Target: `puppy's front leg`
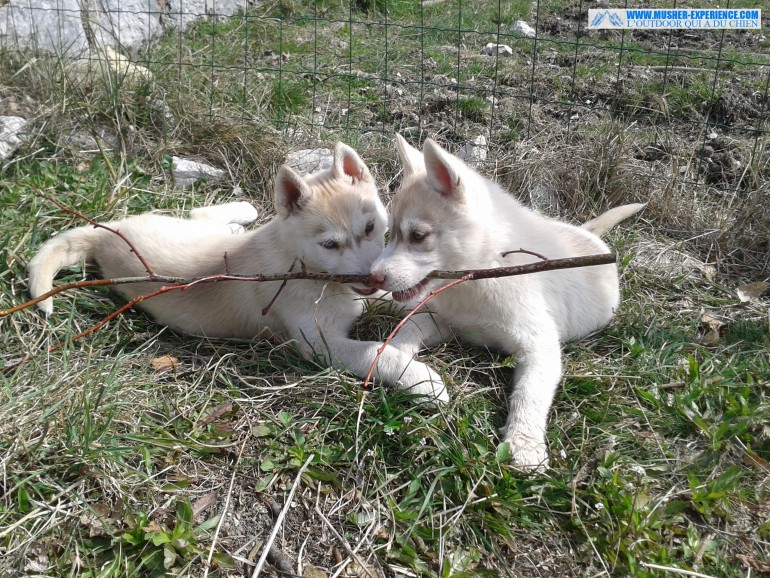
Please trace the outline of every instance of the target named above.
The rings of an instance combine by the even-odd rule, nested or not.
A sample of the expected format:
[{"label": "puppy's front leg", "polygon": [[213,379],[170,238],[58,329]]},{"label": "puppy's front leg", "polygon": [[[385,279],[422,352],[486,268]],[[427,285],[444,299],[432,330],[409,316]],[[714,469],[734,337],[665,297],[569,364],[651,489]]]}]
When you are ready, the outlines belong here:
[{"label": "puppy's front leg", "polygon": [[547,447],[545,443],[545,436],[548,414],[562,374],[560,343],[554,327],[551,331],[541,332],[524,342],[519,339],[515,350],[517,361],[513,382],[513,390],[509,399],[509,412],[505,426],[501,430],[504,441],[510,444],[512,458],[515,464],[525,470],[545,470],[548,466]]},{"label": "puppy's front leg", "polygon": [[414,314],[396,334],[390,342],[392,346],[412,356],[416,355],[420,351],[436,345],[451,335],[450,329],[440,316],[426,307],[422,310]]},{"label": "puppy's front leg", "polygon": [[[414,360],[413,356],[387,344],[379,356],[373,377],[389,386],[394,386],[413,394],[423,396],[428,403],[437,404],[446,403],[450,397],[439,374],[424,363]],[[328,339],[328,335],[326,340],[316,342],[315,353],[326,358],[331,357],[331,365],[337,369],[349,371],[362,379],[367,376],[380,348],[384,346],[381,342],[359,341],[347,338]]]}]

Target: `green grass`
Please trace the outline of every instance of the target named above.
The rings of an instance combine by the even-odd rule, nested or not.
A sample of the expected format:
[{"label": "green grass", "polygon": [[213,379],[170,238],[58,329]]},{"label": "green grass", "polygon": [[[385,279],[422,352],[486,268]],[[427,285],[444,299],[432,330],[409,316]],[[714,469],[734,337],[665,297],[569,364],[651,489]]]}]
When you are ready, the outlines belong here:
[{"label": "green grass", "polygon": [[[266,344],[211,343],[164,333],[140,315],[132,314],[57,353],[46,355],[43,348],[93,323],[111,309],[111,300],[87,289],[59,299],[50,325],[29,310],[2,320],[4,364],[26,353],[34,356],[27,365],[3,376],[2,411],[5,490],[0,510],[3,528],[18,522],[27,531],[6,534],[3,543],[20,563],[43,551],[49,575],[71,574],[74,551],[80,552],[81,575],[199,573],[221,519],[228,476],[259,505],[261,497],[278,500],[297,469],[312,455],[299,500],[317,517],[310,495],[323,495],[330,509],[321,511],[348,540],[359,543],[373,568],[404,567],[420,575],[501,575],[528,574],[519,544],[549,544],[549,562],[577,575],[589,570],[655,576],[643,563],[697,570],[713,576],[745,576],[741,559],[765,560],[767,480],[770,364],[766,354],[770,333],[760,316],[730,323],[715,349],[697,345],[699,317],[676,307],[677,296],[697,292],[704,307],[738,311],[736,302],[722,287],[688,281],[666,281],[630,262],[625,272],[625,304],[610,328],[566,349],[566,378],[554,409],[549,432],[553,469],[546,475],[524,475],[512,469],[495,430],[503,423],[508,360],[448,344],[430,359],[450,380],[454,401],[442,412],[421,412],[407,397],[379,390],[362,397],[359,381],[302,362],[291,350]],[[102,192],[110,175],[101,161],[76,174],[67,162],[19,162],[2,182],[4,223],[11,223],[0,279],[13,304],[22,300],[23,262],[50,231],[73,221],[30,192],[26,181],[86,213],[107,217],[113,211]],[[214,545],[216,572],[232,566],[239,538],[229,527]],[[196,500],[218,486],[215,510],[192,516]],[[388,329],[390,316],[365,318],[362,330],[377,335]],[[128,211],[145,210],[146,193],[133,193],[117,202]],[[49,526],[56,504],[67,503],[78,515]],[[151,360],[172,354],[180,364],[168,371],[152,370]],[[319,548],[308,549],[305,558],[318,566],[333,565]],[[729,529],[739,523],[755,543],[737,542]],[[292,520],[286,531],[299,531],[301,520]],[[620,251],[633,258],[633,241]],[[169,207],[182,199],[169,191]],[[269,530],[269,513],[259,526]],[[283,547],[295,553],[290,539]]]},{"label": "green grass", "polygon": [[[288,559],[332,573],[346,564],[375,576],[536,576],[546,571],[556,576],[671,576],[649,564],[721,577],[758,576],[770,562],[770,364],[766,301],[739,304],[733,289],[742,282],[763,279],[766,271],[767,150],[729,125],[716,127],[747,172],[741,181],[698,182],[695,155],[704,142],[703,102],[735,111],[735,126],[756,126],[767,79],[746,61],[763,55],[729,46],[722,54],[730,59],[711,99],[714,46],[679,51],[668,64],[710,69],[664,73],[645,68],[667,64],[657,39],[625,38],[620,87],[616,85],[619,38],[590,36],[575,50],[573,30],[541,38],[532,77],[532,42],[503,35],[515,56],[492,63],[479,49],[519,18],[531,20],[530,4],[462,3],[449,1],[420,11],[415,1],[366,2],[352,12],[346,2],[283,2],[218,23],[200,21],[182,37],[165,37],[134,59],[155,75],[151,90],[114,84],[80,85],[61,73],[60,63],[0,53],[0,94],[8,100],[36,99],[36,136],[0,169],[0,310],[26,300],[26,264],[45,238],[80,221],[34,194],[43,192],[92,218],[107,219],[157,208],[176,212],[231,199],[236,185],[269,218],[272,177],[286,149],[344,139],[359,150],[385,191],[394,188],[399,170],[391,142],[392,130],[436,138],[454,150],[468,137],[487,134],[491,157],[481,169],[526,201],[538,203],[537,191],[554,191],[544,210],[578,221],[622,202],[651,200],[641,219],[620,227],[609,240],[620,256],[624,296],[617,318],[604,331],[565,347],[564,378],[548,424],[551,471],[531,476],[514,470],[499,439],[513,359],[449,342],[423,356],[446,377],[453,400],[442,410],[419,409],[408,396],[379,389],[363,393],[360,380],[304,360],[292,347],[264,341],[214,341],[175,335],[134,312],[55,352],[46,349],[101,320],[118,302],[110,293],[86,289],[61,295],[49,320],[28,309],[0,319],[0,367],[30,356],[28,363],[0,375],[0,575],[30,572],[52,576],[203,575],[228,576],[253,567],[300,468],[312,455],[275,543]],[[193,155],[229,169],[227,182],[179,191],[170,186],[170,156]],[[660,262],[657,242],[719,266],[714,279]],[[62,139],[77,129],[116,136],[116,144],[88,154]],[[365,315],[356,334],[382,340],[399,315],[378,309]],[[702,344],[704,312],[723,320],[716,343]],[[542,19],[575,6],[556,1],[543,7]],[[159,101],[168,108],[175,122],[158,122]],[[81,279],[81,268],[72,268],[61,279]],[[167,356],[177,359],[165,369],[152,365]]]}]

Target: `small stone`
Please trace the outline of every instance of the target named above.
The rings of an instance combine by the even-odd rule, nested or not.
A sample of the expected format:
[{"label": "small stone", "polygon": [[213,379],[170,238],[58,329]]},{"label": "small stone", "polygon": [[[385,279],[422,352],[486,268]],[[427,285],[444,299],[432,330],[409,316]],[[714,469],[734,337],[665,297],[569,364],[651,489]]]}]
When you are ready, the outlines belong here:
[{"label": "small stone", "polygon": [[511,56],[513,53],[512,49],[510,46],[503,44],[487,43],[483,49],[482,52],[483,55],[492,56]]},{"label": "small stone", "polygon": [[94,131],[77,130],[68,134],[63,134],[60,138],[59,145],[68,147],[82,153],[97,153],[105,150],[116,149],[119,145],[119,140],[116,134],[105,128],[100,128]]},{"label": "small stone", "polygon": [[306,149],[290,152],[286,158],[285,163],[295,170],[302,174],[313,174],[331,168],[333,160],[333,155],[331,150],[327,148],[317,148],[315,149]]},{"label": "small stone", "polygon": [[532,206],[538,210],[545,213],[556,212],[559,206],[559,197],[558,192],[552,184],[545,181],[537,181],[532,183],[528,190],[529,199]]},{"label": "small stone", "polygon": [[175,187],[184,188],[190,186],[200,179],[207,179],[211,181],[219,180],[225,176],[225,171],[206,164],[174,156],[172,159],[172,173]]},{"label": "small stone", "polygon": [[151,117],[156,126],[169,130],[178,126],[178,122],[169,105],[163,99],[156,99],[151,104]]},{"label": "small stone", "polygon": [[469,143],[467,143],[458,151],[457,156],[462,159],[468,164],[472,165],[485,161],[487,157],[487,141],[484,135],[479,135]]},{"label": "small stone", "polygon": [[528,37],[535,37],[536,33],[535,29],[530,26],[527,22],[520,20],[515,22],[513,27],[513,31],[520,33]]},{"label": "small stone", "polygon": [[0,161],[7,159],[22,145],[22,139],[20,136],[26,127],[28,122],[27,120],[21,117],[13,116],[0,116]]}]

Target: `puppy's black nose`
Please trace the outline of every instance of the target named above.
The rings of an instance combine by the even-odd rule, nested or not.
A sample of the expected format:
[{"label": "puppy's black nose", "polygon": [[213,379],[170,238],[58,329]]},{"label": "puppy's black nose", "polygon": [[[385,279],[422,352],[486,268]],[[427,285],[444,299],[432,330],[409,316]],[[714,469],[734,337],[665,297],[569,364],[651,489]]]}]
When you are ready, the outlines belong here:
[{"label": "puppy's black nose", "polygon": [[367,284],[370,286],[380,288],[384,286],[386,280],[386,276],[381,273],[370,273]]}]

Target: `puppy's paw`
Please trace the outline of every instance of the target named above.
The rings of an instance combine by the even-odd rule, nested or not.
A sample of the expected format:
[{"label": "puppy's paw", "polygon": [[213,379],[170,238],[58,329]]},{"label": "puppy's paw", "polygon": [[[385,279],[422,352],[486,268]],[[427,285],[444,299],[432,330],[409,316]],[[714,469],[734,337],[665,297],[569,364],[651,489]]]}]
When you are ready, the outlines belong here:
[{"label": "puppy's paw", "polygon": [[509,444],[512,462],[517,469],[528,472],[542,472],[548,469],[548,458],[547,447],[543,439],[523,433],[509,432],[505,434],[504,441]]},{"label": "puppy's paw", "polygon": [[232,213],[230,217],[230,224],[247,225],[252,223],[257,220],[259,214],[256,208],[250,203],[246,201],[240,201],[238,202],[229,203],[232,207]]},{"label": "puppy's paw", "polygon": [[53,312],[53,299],[50,297],[46,299],[37,303],[37,306],[44,315],[46,319],[50,317]]},{"label": "puppy's paw", "polygon": [[244,201],[233,202],[196,208],[190,211],[189,215],[189,219],[203,221],[211,221],[233,226],[240,225],[247,225],[255,221],[258,216],[258,211],[251,203]]},{"label": "puppy's paw", "polygon": [[449,401],[449,396],[445,385],[440,375],[430,367],[425,364],[413,361],[407,369],[399,382],[399,387],[408,393],[421,396],[421,402],[429,405],[435,407],[445,404]]}]

